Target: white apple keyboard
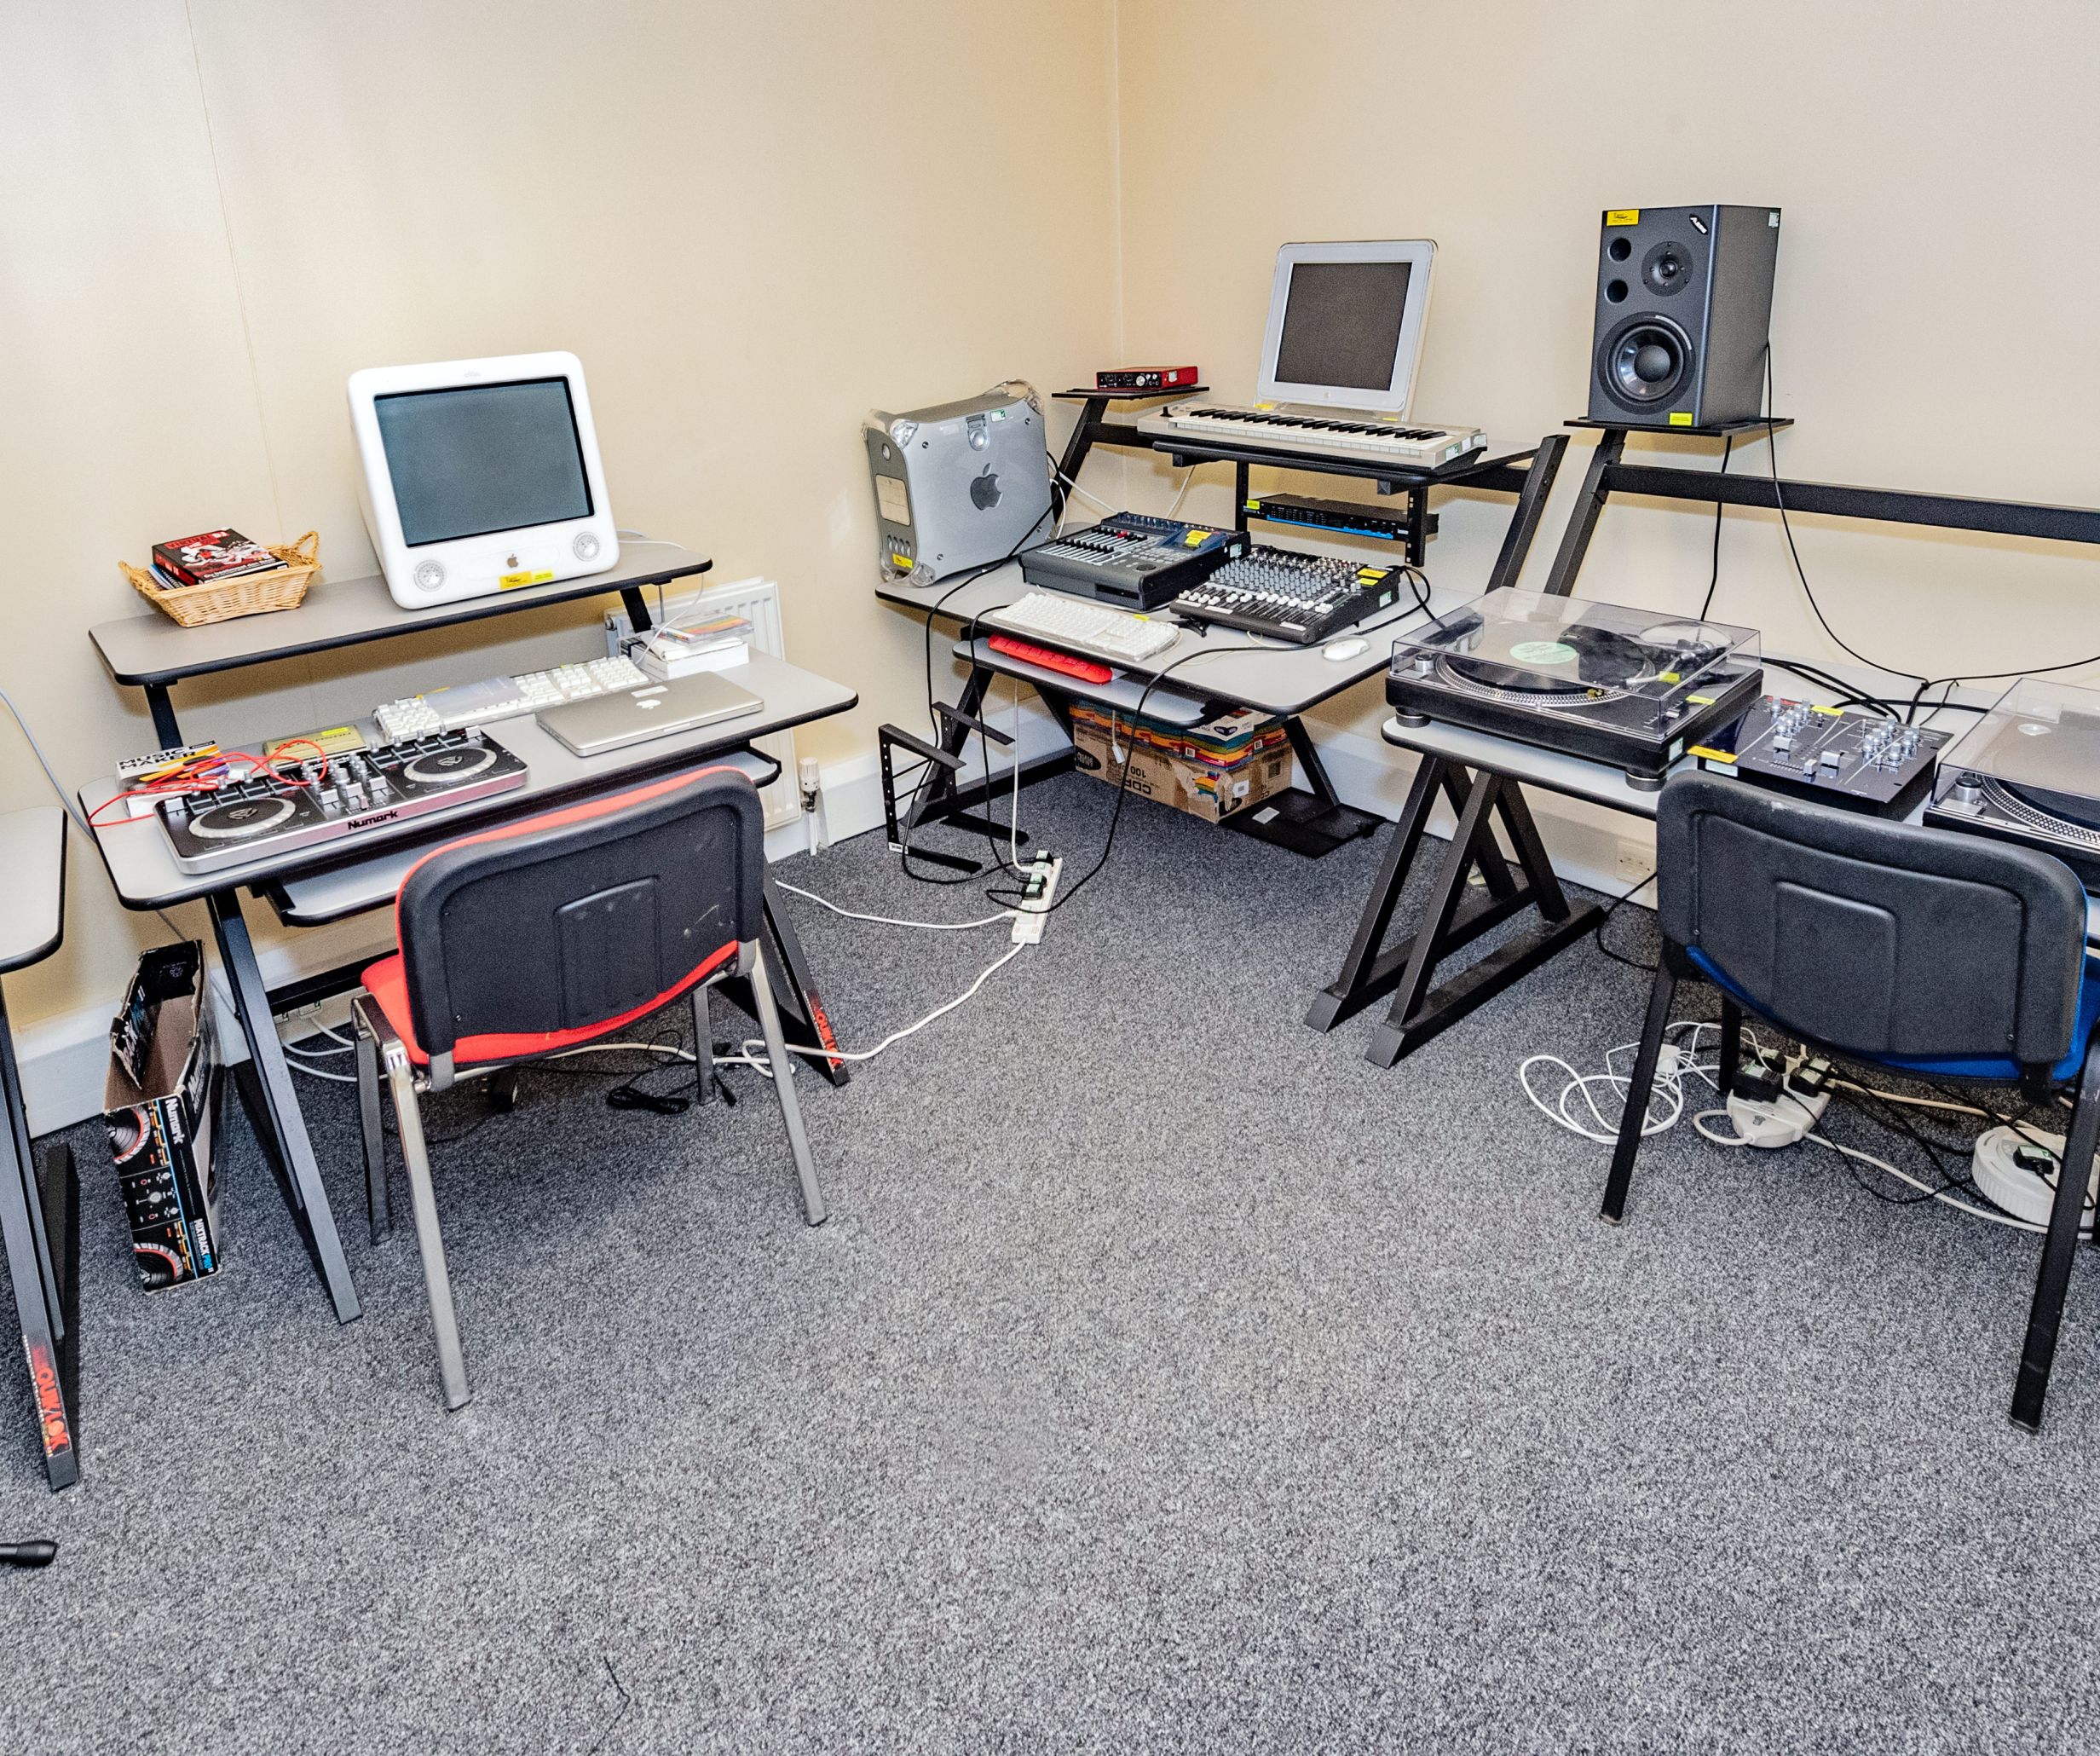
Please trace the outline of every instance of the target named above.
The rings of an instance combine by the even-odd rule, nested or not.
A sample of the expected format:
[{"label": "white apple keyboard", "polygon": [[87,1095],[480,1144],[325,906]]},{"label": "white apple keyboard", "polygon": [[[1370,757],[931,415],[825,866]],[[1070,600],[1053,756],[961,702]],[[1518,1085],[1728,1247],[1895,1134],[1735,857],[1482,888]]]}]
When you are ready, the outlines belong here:
[{"label": "white apple keyboard", "polygon": [[502,676],[445,688],[382,704],[374,709],[374,718],[389,740],[422,736],[522,714],[622,690],[647,686],[652,681],[632,660],[621,656],[599,658],[516,676]]}]

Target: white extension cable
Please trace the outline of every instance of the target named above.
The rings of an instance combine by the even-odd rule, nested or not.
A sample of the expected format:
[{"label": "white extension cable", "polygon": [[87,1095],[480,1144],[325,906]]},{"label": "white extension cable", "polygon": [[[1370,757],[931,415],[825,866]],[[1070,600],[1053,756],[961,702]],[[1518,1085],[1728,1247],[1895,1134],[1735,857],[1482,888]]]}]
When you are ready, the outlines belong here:
[{"label": "white extension cable", "polygon": [[[1599,1144],[1617,1144],[1618,1119],[1606,1118],[1591,1088],[1608,1084],[1624,1105],[1630,1079],[1613,1067],[1613,1057],[1638,1051],[1638,1043],[1624,1043],[1607,1050],[1603,1072],[1584,1074],[1560,1056],[1536,1054],[1519,1064],[1519,1081],[1532,1104],[1559,1126]],[[1667,1132],[1684,1113],[1683,1078],[1688,1074],[1703,1079],[1718,1093],[1717,1068],[1696,1062],[1702,1031],[1719,1029],[1716,1025],[1679,1020],[1668,1025],[1642,1137]],[[2047,1228],[2015,1216],[1973,1205],[1946,1189],[1931,1187],[1889,1162],[1809,1129],[1799,1137],[1879,1170],[1959,1213],[2020,1231],[2037,1233]],[[1841,1079],[1830,1083],[1893,1104],[1988,1118],[1992,1113],[1976,1106],[1889,1092]],[[1746,1147],[1751,1143],[1737,1134],[1716,1132],[1708,1123],[1732,1120],[1726,1107],[1696,1111],[1690,1118],[1696,1133],[1712,1144],[1730,1148]],[[1542,1064],[1556,1067],[1568,1077],[1551,1103],[1533,1087],[1530,1069]],[[1690,1042],[1682,1045],[1668,1042],[1669,1032],[1690,1030]],[[1578,1099],[1588,1112],[1588,1123],[1571,1110],[1571,1100]],[[1752,1034],[1745,1029],[1745,1042],[1755,1047]]]},{"label": "white extension cable", "polygon": [[[1591,1090],[1594,1086],[1609,1085],[1624,1105],[1631,1075],[1618,1072],[1612,1064],[1615,1056],[1637,1053],[1638,1043],[1628,1043],[1607,1049],[1604,1072],[1584,1074],[1561,1057],[1546,1053],[1526,1057],[1517,1068],[1520,1084],[1530,1102],[1556,1125],[1600,1144],[1614,1144],[1618,1137],[1618,1120],[1606,1118]],[[1697,1064],[1700,1032],[1719,1027],[1703,1021],[1676,1020],[1665,1026],[1665,1040],[1658,1063],[1649,1116],[1642,1128],[1643,1137],[1666,1132],[1678,1122],[1684,1110],[1683,1077],[1688,1074],[1703,1078],[1717,1091],[1716,1068]],[[1567,1077],[1556,1097],[1549,1103],[1532,1085],[1531,1070],[1540,1064],[1557,1068]],[[1588,1123],[1570,1111],[1570,1101],[1578,1097],[1589,1112]],[[1688,1030],[1692,1033],[1687,1044],[1670,1043],[1668,1033]],[[1653,1106],[1659,1096],[1664,1107],[1659,1115]]]},{"label": "white extension cable", "polygon": [[[1018,941],[979,973],[966,991],[914,1022],[891,1033],[871,1048],[857,1051],[793,1043],[784,1045],[792,1052],[851,1062],[868,1061],[967,1002],[979,992],[990,977],[1034,942]],[[977,920],[958,922],[937,922],[896,918],[850,910],[804,888],[776,881],[779,888],[812,902],[841,917],[874,924],[931,931],[965,931],[1013,921],[1018,911],[1011,909]],[[320,1025],[317,1031],[338,1046],[326,1049],[286,1048],[287,1064],[299,1074],[332,1083],[355,1083],[355,1074],[338,1072],[314,1064],[316,1060],[346,1052],[355,1046],[329,1026]],[[655,1054],[666,1061],[695,1061],[695,1053],[664,1044],[623,1041],[586,1044],[536,1059],[553,1060],[580,1055],[633,1050]],[[739,1053],[712,1056],[713,1066],[750,1065],[770,1078],[771,1070],[761,1038],[743,1040]]]}]

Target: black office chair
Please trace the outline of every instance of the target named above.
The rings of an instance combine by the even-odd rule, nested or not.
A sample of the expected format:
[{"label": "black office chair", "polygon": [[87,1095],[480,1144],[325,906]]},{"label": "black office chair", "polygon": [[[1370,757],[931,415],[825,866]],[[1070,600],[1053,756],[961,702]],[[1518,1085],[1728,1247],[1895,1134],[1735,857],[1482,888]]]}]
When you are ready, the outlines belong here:
[{"label": "black office chair", "polygon": [[701,1092],[712,1080],[707,989],[728,975],[745,976],[753,996],[810,1225],[828,1216],[805,1133],[761,939],[764,822],[756,789],[740,771],[712,767],[464,837],[431,852],[402,881],[395,906],[398,953],[368,968],[354,1004],[368,1195],[374,1241],[390,1226],[378,1089],[382,1072],[390,1088],[407,1168],[447,1409],[464,1406],[469,1391],[420,1118],[418,1095],[606,1036],[690,992]]},{"label": "black office chair", "polygon": [[2013,1396],[2012,1419],[2039,1427],[2100,1123],[2100,972],[2086,953],[2086,898],[2076,877],[2056,858],[2016,846],[1847,813],[1697,773],[1671,778],[1658,800],[1658,918],[1664,944],[1602,1204],[1604,1219],[1621,1219],[1676,983],[1699,975],[1722,990],[1720,1077],[1725,1091],[1737,1072],[1745,1010],[1829,1054],[1940,1077],[2019,1083],[2037,1098],[2075,1078],[2076,1097]]}]

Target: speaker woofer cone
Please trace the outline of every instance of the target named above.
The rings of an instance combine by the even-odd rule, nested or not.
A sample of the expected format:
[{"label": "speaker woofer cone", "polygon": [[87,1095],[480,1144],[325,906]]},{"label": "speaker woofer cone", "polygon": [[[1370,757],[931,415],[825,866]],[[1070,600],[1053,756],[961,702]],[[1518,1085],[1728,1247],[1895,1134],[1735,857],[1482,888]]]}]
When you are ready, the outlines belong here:
[{"label": "speaker woofer cone", "polygon": [[1599,349],[1596,363],[1597,378],[1614,403],[1636,412],[1651,412],[1678,399],[1692,379],[1695,355],[1690,338],[1676,323],[1653,313],[1629,318],[1609,332]]}]

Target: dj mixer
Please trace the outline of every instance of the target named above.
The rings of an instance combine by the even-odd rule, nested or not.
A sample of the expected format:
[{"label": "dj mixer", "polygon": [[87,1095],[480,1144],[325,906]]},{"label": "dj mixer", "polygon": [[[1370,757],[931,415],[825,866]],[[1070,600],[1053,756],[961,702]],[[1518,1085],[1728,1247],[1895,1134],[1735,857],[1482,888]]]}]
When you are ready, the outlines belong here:
[{"label": "dj mixer", "polygon": [[525,785],[528,770],[522,760],[477,728],[405,739],[328,757],[288,760],[285,744],[270,761],[259,751],[228,751],[225,779],[216,788],[160,798],[156,808],[182,870],[205,872],[446,811]]}]

